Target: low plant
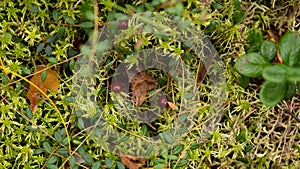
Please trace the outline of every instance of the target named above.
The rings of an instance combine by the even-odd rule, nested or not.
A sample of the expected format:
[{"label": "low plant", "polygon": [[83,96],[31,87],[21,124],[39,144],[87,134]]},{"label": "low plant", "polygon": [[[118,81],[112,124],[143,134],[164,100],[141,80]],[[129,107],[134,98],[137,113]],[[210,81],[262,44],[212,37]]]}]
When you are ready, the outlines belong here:
[{"label": "low plant", "polygon": [[264,40],[260,45],[260,50],[255,52],[251,51],[238,58],[235,66],[238,72],[243,75],[247,77],[254,78],[263,77],[265,81],[262,85],[260,91],[260,98],[261,102],[268,106],[275,106],[283,100],[291,99],[296,93],[296,88],[300,89],[300,38],[298,32],[287,31],[279,40],[278,45],[274,42],[269,40]]}]

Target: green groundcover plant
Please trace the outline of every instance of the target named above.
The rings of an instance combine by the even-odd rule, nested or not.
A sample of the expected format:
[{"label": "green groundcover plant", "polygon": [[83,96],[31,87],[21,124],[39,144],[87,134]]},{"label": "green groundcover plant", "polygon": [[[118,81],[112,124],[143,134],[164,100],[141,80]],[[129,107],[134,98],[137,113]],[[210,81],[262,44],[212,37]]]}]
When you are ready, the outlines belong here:
[{"label": "green groundcover plant", "polygon": [[[281,37],[277,49],[275,42],[268,40],[263,41],[260,47],[260,52],[250,52],[240,57],[237,61],[235,66],[239,73],[245,76],[253,78],[257,78],[261,76],[266,80],[261,87],[260,92],[260,98],[262,102],[266,105],[270,106],[274,106],[280,102],[285,99],[291,99],[296,93],[296,88],[300,89],[300,40],[299,33],[290,31],[288,31]],[[280,63],[274,62],[275,57],[278,49],[278,55],[282,60],[282,64]]]}]

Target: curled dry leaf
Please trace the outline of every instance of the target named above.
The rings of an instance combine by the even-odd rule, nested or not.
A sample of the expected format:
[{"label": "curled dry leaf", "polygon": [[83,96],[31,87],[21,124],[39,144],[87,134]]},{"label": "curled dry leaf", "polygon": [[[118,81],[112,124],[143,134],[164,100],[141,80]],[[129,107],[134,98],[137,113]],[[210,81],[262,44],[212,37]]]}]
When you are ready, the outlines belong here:
[{"label": "curled dry leaf", "polygon": [[146,94],[147,90],[151,90],[156,88],[158,87],[158,83],[150,76],[144,70],[138,73],[132,78],[130,76],[132,76],[132,74],[128,73],[130,80],[131,84],[132,95],[131,99],[134,103],[136,106],[140,106],[145,100],[146,98]]},{"label": "curled dry leaf", "polygon": [[[54,92],[56,92],[58,91],[59,83],[57,72],[53,71],[54,70],[47,69],[46,72],[46,77],[44,81],[42,81],[42,72],[36,74],[30,79],[30,83],[31,82],[41,89],[42,91],[46,93],[48,89]],[[30,85],[29,88],[27,95],[28,98],[30,102],[30,107],[33,113],[34,112],[36,111],[39,99],[38,96],[39,90],[37,89],[32,85]],[[46,66],[44,65],[38,65],[37,67],[37,71],[40,71],[46,68]]]},{"label": "curled dry leaf", "polygon": [[121,158],[122,163],[128,167],[130,169],[138,169],[143,166],[146,162],[146,159],[142,157],[138,157],[129,155],[122,152],[119,152],[120,160]]}]

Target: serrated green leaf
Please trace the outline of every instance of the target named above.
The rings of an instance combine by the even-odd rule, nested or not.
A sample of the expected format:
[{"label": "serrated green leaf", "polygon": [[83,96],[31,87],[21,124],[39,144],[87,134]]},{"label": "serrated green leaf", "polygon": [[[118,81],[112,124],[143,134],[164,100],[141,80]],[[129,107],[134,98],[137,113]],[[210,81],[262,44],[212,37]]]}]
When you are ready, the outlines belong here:
[{"label": "serrated green leaf", "polygon": [[57,10],[53,10],[52,13],[52,14],[54,21],[58,21],[58,11]]},{"label": "serrated green leaf", "polygon": [[27,117],[31,119],[33,116],[31,109],[28,107],[26,109],[26,113]]},{"label": "serrated green leaf", "polygon": [[262,103],[268,106],[274,106],[280,102],[281,102],[285,95],[286,91],[286,83],[276,83],[268,81],[264,82],[260,91],[260,99]]},{"label": "serrated green leaf", "polygon": [[98,161],[94,163],[92,167],[92,169],[99,169],[101,167],[101,163],[102,162]]},{"label": "serrated green leaf", "polygon": [[45,46],[45,44],[44,43],[40,43],[37,48],[37,50],[38,54],[41,50],[42,52],[42,50]]},{"label": "serrated green leaf", "polygon": [[47,72],[45,71],[43,71],[41,75],[41,80],[44,82],[46,80],[47,76]]},{"label": "serrated green leaf", "polygon": [[80,23],[79,26],[83,28],[91,28],[95,25],[94,24],[93,22],[82,22],[84,23]]},{"label": "serrated green leaf", "polygon": [[283,64],[287,65],[292,67],[298,65],[299,67],[300,55],[300,38],[299,33],[290,31],[288,31],[281,37],[279,41],[278,48],[280,55],[280,56],[282,59]]},{"label": "serrated green leaf", "polygon": [[112,168],[113,166],[113,164],[111,160],[107,157],[105,157],[105,163],[107,168]]},{"label": "serrated green leaf", "polygon": [[256,53],[250,53],[246,54],[237,59],[235,66],[238,72],[246,76],[255,78],[261,76],[263,70],[269,63],[264,57]]},{"label": "serrated green leaf", "polygon": [[51,153],[52,150],[50,144],[47,142],[43,142],[43,147],[47,153]]},{"label": "serrated green leaf", "polygon": [[288,68],[284,65],[279,64],[277,65],[273,65],[265,68],[263,71],[262,75],[265,80],[276,83],[280,83],[285,82],[285,81],[287,77]]}]

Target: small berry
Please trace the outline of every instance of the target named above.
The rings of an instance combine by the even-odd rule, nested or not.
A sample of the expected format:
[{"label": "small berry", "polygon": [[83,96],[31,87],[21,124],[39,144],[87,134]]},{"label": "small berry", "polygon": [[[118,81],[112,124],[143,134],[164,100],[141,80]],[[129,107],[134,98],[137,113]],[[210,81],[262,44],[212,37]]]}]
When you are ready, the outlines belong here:
[{"label": "small berry", "polygon": [[158,101],[158,105],[162,108],[165,108],[167,106],[168,102],[167,97],[164,95],[160,97]]},{"label": "small berry", "polygon": [[119,29],[123,30],[128,28],[128,20],[121,20],[119,23]]},{"label": "small berry", "polygon": [[119,82],[113,82],[111,85],[111,91],[115,93],[120,93],[122,90],[122,84]]}]

